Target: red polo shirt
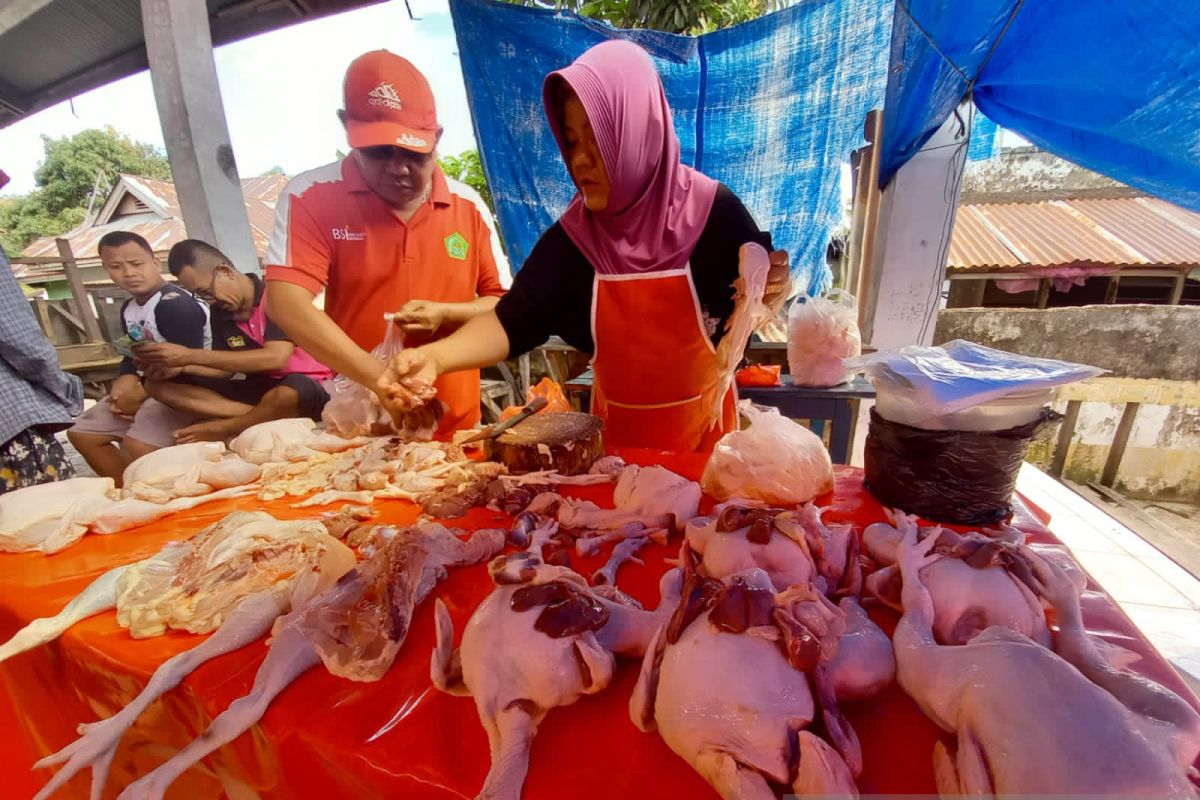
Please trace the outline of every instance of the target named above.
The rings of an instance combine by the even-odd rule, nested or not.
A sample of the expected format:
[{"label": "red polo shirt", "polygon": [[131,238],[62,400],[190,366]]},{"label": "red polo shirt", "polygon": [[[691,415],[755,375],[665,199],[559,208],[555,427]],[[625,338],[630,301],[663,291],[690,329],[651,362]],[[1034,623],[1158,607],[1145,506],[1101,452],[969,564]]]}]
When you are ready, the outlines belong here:
[{"label": "red polo shirt", "polygon": [[[361,348],[370,351],[382,341],[387,328],[383,315],[397,310],[408,301],[468,302],[479,296],[503,295],[499,268],[508,269],[485,204],[471,188],[447,180],[439,168],[435,168],[430,196],[406,224],[367,186],[353,157],[292,178],[280,198],[267,259],[266,278],[300,285],[315,293],[326,292],[325,311]],[[451,407],[438,433],[474,426],[480,419],[478,370],[444,375],[437,383],[439,397]],[[431,337],[408,335],[405,345],[416,346],[431,341]],[[437,339],[452,332],[443,328]]]}]

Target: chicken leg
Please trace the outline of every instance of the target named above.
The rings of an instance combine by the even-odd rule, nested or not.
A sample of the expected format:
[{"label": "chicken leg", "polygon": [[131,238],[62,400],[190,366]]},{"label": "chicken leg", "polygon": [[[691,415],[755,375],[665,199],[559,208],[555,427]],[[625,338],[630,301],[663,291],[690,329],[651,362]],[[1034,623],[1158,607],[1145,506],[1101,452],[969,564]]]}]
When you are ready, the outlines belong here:
[{"label": "chicken leg", "polygon": [[131,565],[126,565],[105,572],[90,584],[55,616],[31,621],[0,648],[0,662],[25,651],[54,640],[75,623],[89,617],[115,608],[117,604],[117,584]]},{"label": "chicken leg", "polygon": [[206,731],[157,768],[128,786],[119,796],[118,800],[161,800],[167,788],[184,772],[205,757],[239,736],[259,721],[275,698],[300,675],[321,662],[317,653],[306,637],[293,625],[285,623],[272,643],[249,694],[236,700],[214,720]]},{"label": "chicken leg", "polygon": [[100,800],[105,786],[110,764],[123,735],[152,703],[177,686],[200,665],[214,658],[244,647],[267,633],[275,619],[286,610],[287,598],[279,591],[266,591],[246,598],[213,635],[196,647],[169,659],[157,669],[144,689],[137,697],[111,718],[79,726],[80,738],[56,753],[35,763],[34,768],[45,768],[67,762],[33,799],[45,800],[79,771],[88,766],[92,768],[91,800]]}]

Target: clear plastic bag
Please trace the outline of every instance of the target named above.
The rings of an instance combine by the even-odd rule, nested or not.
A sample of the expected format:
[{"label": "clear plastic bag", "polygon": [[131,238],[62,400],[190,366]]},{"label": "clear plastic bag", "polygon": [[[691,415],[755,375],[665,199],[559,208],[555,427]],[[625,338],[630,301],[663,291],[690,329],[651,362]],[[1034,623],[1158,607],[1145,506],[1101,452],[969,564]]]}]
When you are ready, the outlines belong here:
[{"label": "clear plastic bag", "polygon": [[814,387],[831,387],[847,382],[851,374],[843,363],[843,359],[858,357],[861,353],[861,338],[857,322],[857,303],[853,295],[841,290],[834,290],[827,295],[792,304],[788,316],[787,354],[790,371],[794,385]]},{"label": "clear plastic bag", "polygon": [[805,503],[833,489],[834,479],[830,456],[820,438],[804,427],[780,415],[776,409],[760,407],[744,399],[738,409],[750,422],[746,429],[728,433],[719,440],[705,468],[701,486],[707,494],[721,502],[734,498],[759,501],[772,505],[790,506]]},{"label": "clear plastic bag", "polygon": [[1093,366],[1013,354],[963,340],[955,340],[938,347],[910,346],[885,351],[855,359],[846,365],[856,372],[864,371],[882,397],[881,404],[893,409],[911,409],[894,421],[921,428],[954,428],[954,425],[933,425],[930,421],[1006,397],[1025,395],[1036,404],[1038,391],[1100,375],[1108,371]]},{"label": "clear plastic bag", "polygon": [[[324,386],[330,398],[322,412],[322,420],[328,431],[345,438],[385,435],[396,432],[393,421],[388,411],[383,408],[374,392],[344,375],[337,375],[331,380],[325,382]],[[403,331],[386,315],[387,329],[384,339],[371,353],[374,357],[386,364],[403,350]]]}]

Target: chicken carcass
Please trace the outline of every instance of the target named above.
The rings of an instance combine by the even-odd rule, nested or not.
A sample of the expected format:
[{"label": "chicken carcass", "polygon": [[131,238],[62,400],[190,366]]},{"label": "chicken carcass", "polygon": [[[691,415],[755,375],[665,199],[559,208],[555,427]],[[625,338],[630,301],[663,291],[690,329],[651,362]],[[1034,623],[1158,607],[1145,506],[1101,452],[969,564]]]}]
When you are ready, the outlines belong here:
[{"label": "chicken carcass", "polygon": [[123,475],[123,496],[162,504],[174,498],[198,496],[217,490],[248,484],[258,479],[261,469],[236,457],[225,458],[225,445],[219,442],[197,442],[158,449],[138,458],[127,467]]},{"label": "chicken carcass", "polygon": [[[269,650],[249,693],[235,701],[213,721],[206,731],[150,773],[129,785],[118,800],[160,800],[170,785],[191,766],[251,728],[262,718],[273,699],[304,672],[324,661],[335,674],[358,680],[376,680],[385,673],[403,644],[412,612],[450,568],[488,559],[504,546],[503,531],[477,531],[464,541],[434,523],[400,530],[379,526],[365,548],[373,554],[334,585],[276,621]],[[361,666],[352,662],[357,656],[363,659]]]},{"label": "chicken carcass", "polygon": [[1047,560],[1026,554],[1038,593],[1054,607],[1059,625],[1054,651],[1007,627],[990,627],[963,646],[939,645],[934,629],[935,608],[924,577],[936,539],[918,540],[915,525],[906,528],[898,557],[903,583],[903,615],[894,634],[898,682],[934,723],[957,738],[953,749],[939,743],[934,750],[935,776],[942,796],[991,795],[1196,797],[1188,772],[1200,751],[1200,717],[1191,705],[1160,685],[1110,665],[1099,653],[1082,625],[1078,587],[1064,570]]},{"label": "chicken carcass", "polygon": [[794,584],[814,582],[827,594],[857,595],[861,587],[861,571],[858,559],[858,538],[850,525],[824,525],[821,515],[827,510],[810,504],[798,511],[751,507],[730,503],[718,506],[716,515],[696,518],[685,527],[685,537],[689,547],[701,557],[700,571],[704,575],[720,580],[755,567],[764,570],[779,591]]},{"label": "chicken carcass", "polygon": [[114,482],[108,478],[83,477],[25,487],[0,495],[0,552],[20,552],[39,551],[48,554],[60,551],[77,541],[86,533],[88,524],[98,510],[111,502],[110,496],[114,491]]},{"label": "chicken carcass", "polygon": [[702,490],[698,484],[660,466],[641,467],[636,465],[628,465],[620,472],[614,490],[614,505],[616,509],[642,515],[648,518],[672,515],[675,521],[675,530],[681,530],[686,522],[697,515]]},{"label": "chicken carcass", "polygon": [[336,453],[369,443],[369,438],[350,439],[314,430],[317,424],[309,418],[288,418],[261,423],[248,428],[230,442],[229,448],[246,462],[259,465],[300,460],[312,456],[315,452]]},{"label": "chicken carcass", "polygon": [[[760,569],[734,575],[724,583],[688,571],[681,602],[668,623],[659,629],[646,656],[629,707],[634,722],[642,731],[658,730],[665,743],[727,799],[770,800],[776,796],[769,782],[791,786],[795,792],[831,796],[858,796],[853,776],[861,770],[861,752],[855,732],[839,711],[828,671],[846,627],[844,612],[832,604],[811,584],[795,586],[776,596],[769,577]],[[804,730],[819,713],[836,749]]]},{"label": "chicken carcass", "polygon": [[591,588],[582,576],[568,568],[546,565],[536,552],[524,551],[494,560],[488,567],[497,586],[473,613],[464,631],[459,651],[453,650],[453,627],[446,604],[437,601],[437,645],[432,657],[431,676],[437,689],[454,694],[473,696],[491,747],[492,765],[479,796],[491,800],[518,800],[529,768],[529,748],[538,725],[551,708],[572,704],[582,696],[606,689],[613,676],[616,654],[641,655],[678,593],[678,571],[667,572],[661,584],[663,599],[657,612],[644,611],[611,587]]},{"label": "chicken carcass", "polygon": [[[926,528],[923,533],[940,552],[924,567],[923,580],[933,600],[935,612],[934,628],[939,642],[949,645],[964,644],[980,632],[992,626],[1001,626],[1025,635],[1046,646],[1050,645],[1050,634],[1042,604],[1027,583],[1017,576],[1024,574],[1023,563],[1006,556],[1006,563],[1019,566],[1016,574],[1005,563],[991,560],[993,555],[1009,552],[1003,548],[1013,546],[993,539],[985,549],[978,538],[968,538],[940,528]],[[864,547],[874,560],[895,556],[898,541],[911,529],[918,538],[916,518],[897,512],[895,528],[882,523],[873,524],[864,531]],[[897,610],[902,610],[899,600],[902,582],[898,565],[891,563],[869,575],[865,582],[867,592]]]},{"label": "chicken carcass", "polygon": [[246,597],[265,589],[291,587],[294,582],[320,581],[327,575],[341,576],[354,565],[354,553],[330,535],[320,523],[309,521],[280,521],[263,512],[234,512],[185,542],[169,543],[153,557],[108,571],[97,578],[55,616],[30,622],[0,649],[0,661],[53,640],[77,621],[116,608],[118,621],[135,639],[163,634],[168,627],[198,633],[209,633]]}]

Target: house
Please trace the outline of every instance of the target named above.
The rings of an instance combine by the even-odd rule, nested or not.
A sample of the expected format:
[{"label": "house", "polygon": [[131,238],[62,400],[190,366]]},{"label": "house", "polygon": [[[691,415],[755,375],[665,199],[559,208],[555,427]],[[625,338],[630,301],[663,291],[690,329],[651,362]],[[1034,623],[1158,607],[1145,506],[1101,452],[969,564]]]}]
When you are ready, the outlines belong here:
[{"label": "house", "polygon": [[[100,238],[111,231],[120,230],[138,233],[145,238],[162,260],[173,244],[188,238],[174,184],[170,182],[122,174],[103,205],[93,218],[63,235],[70,245],[85,282],[106,280],[96,248]],[[288,179],[283,175],[272,174],[253,178],[243,179],[241,183],[253,237],[260,259],[265,255],[274,219],[276,201]],[[44,287],[50,299],[66,298],[70,294],[61,265],[56,263],[13,263],[14,274],[23,284]],[[57,259],[59,255],[55,236],[34,241],[22,251],[20,259]]]}]

